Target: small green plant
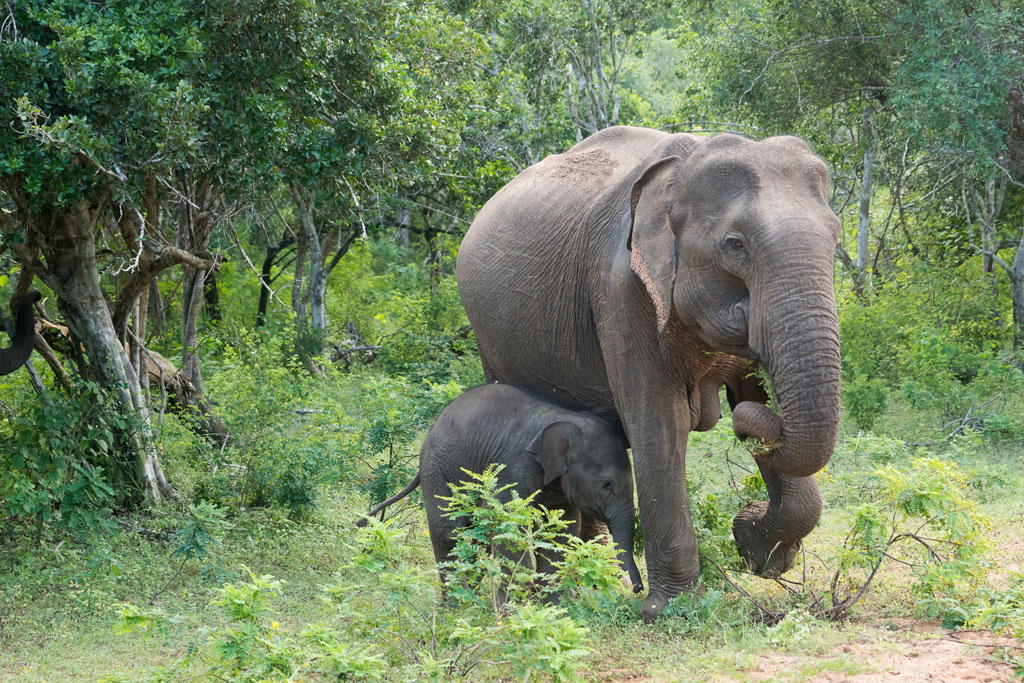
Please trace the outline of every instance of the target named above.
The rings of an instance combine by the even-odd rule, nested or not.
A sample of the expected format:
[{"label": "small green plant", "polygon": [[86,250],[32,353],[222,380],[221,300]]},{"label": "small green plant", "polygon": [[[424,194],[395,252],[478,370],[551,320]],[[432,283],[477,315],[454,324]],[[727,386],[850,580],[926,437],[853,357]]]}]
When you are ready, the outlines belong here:
[{"label": "small green plant", "polygon": [[[218,626],[194,625],[195,637],[184,658],[169,670],[159,667],[151,672],[149,681],[161,681],[179,677],[197,666],[208,679],[252,683],[293,681],[299,678],[341,680],[350,677],[362,680],[380,678],[385,670],[384,661],[366,646],[347,641],[335,630],[316,624],[307,625],[294,636],[276,620],[269,616],[271,601],[281,593],[283,583],[270,576],[257,576],[250,572],[250,581],[225,585],[212,602],[220,611],[226,621]],[[120,607],[121,629],[126,632],[163,627],[181,619],[156,608],[143,608],[123,603]]]},{"label": "small green plant", "polygon": [[[388,659],[414,665],[421,676],[432,671],[441,676],[465,676],[482,664],[486,655],[500,650],[502,660],[525,680],[538,673],[557,681],[578,680],[584,657],[590,652],[586,628],[577,625],[564,608],[537,604],[529,599],[538,575],[527,567],[509,567],[504,559],[491,563],[491,553],[469,553],[452,562],[452,569],[463,567],[458,580],[453,579],[448,588],[452,592],[460,581],[474,581],[477,588],[502,581],[510,602],[497,605],[460,591],[456,596],[457,612],[439,613],[432,586],[433,573],[402,566],[399,560],[399,538],[405,534],[392,528],[392,523],[373,520],[357,534],[358,551],[352,563],[384,589],[384,597],[370,598],[349,580],[328,587],[328,593],[348,620],[354,636],[378,639],[399,655]],[[582,581],[595,580],[599,586],[587,590],[612,592],[620,577],[609,552],[601,543],[579,541],[565,548],[566,559],[558,567],[558,576],[569,579],[560,587],[566,593]],[[487,516],[497,531],[483,535],[510,543],[517,548],[531,548],[536,537],[513,530],[516,522],[537,517],[540,513],[525,514],[519,502],[499,503],[496,497],[501,490],[487,473],[462,488],[463,497],[467,486],[499,506],[498,512]],[[479,535],[466,546],[483,549]],[[550,528],[564,529],[561,519]],[[594,557],[585,554],[602,546]],[[471,571],[463,565],[475,565]]]},{"label": "small green plant", "polygon": [[917,578],[912,590],[921,597],[921,606],[941,604],[944,597],[979,588],[987,572],[985,534],[990,524],[967,495],[968,478],[954,463],[937,458],[915,458],[908,467],[887,465],[876,471],[871,484],[874,497],[856,508],[854,523],[836,558],[837,567],[830,584],[831,606],[820,606],[816,614],[835,617],[846,612],[865,592],[885,560],[894,558],[913,569]]},{"label": "small green plant", "polygon": [[776,648],[787,649],[791,646],[807,640],[818,625],[818,621],[807,609],[794,609],[787,613],[783,619],[768,629],[768,642]]},{"label": "small green plant", "polygon": [[485,599],[496,615],[504,610],[506,600],[516,603],[523,603],[534,593],[551,591],[554,576],[540,573],[533,568],[540,553],[554,555],[560,551],[568,522],[562,518],[561,511],[546,511],[534,504],[535,493],[521,499],[511,484],[498,487],[498,476],[504,465],[489,467],[481,474],[466,471],[467,481],[451,486],[452,493],[443,510],[448,518],[466,520],[466,526],[458,530],[454,552],[455,558],[444,565],[450,574],[447,589],[454,600],[461,603],[478,604]]}]

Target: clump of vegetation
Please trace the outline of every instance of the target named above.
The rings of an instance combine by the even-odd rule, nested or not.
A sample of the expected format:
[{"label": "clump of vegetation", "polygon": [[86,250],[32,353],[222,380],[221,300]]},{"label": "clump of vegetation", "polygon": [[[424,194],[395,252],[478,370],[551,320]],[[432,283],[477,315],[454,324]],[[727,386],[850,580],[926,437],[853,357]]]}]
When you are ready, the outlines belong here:
[{"label": "clump of vegetation", "polygon": [[[572,590],[601,596],[582,603],[593,607],[603,600],[622,599],[614,554],[598,542],[566,541],[564,519],[515,496],[503,503],[494,468],[457,487],[446,514],[456,517],[472,515],[471,525],[458,533],[457,558],[451,562],[451,580],[446,588],[457,608],[447,608],[439,603],[434,570],[413,566],[405,559],[407,531],[374,520],[357,532],[351,562],[343,566],[337,580],[321,587],[328,617],[305,626],[283,625],[284,617],[275,617],[272,602],[283,590],[282,581],[249,572],[249,581],[224,584],[211,603],[225,620],[217,625],[189,619],[189,654],[172,667],[152,671],[149,680],[166,680],[170,676],[199,669],[208,678],[237,681],[286,681],[298,677],[383,678],[393,673],[443,678],[466,677],[501,660],[505,669],[526,680],[532,675],[546,675],[557,681],[580,680],[584,658],[593,651],[587,628],[578,624],[564,609],[536,602],[539,587],[568,597]],[[162,609],[125,603],[119,606],[123,630],[155,629],[166,634],[182,621]],[[552,550],[564,552],[556,577],[546,577],[494,550],[500,545],[517,555]],[[499,590],[508,602],[494,600]]]}]

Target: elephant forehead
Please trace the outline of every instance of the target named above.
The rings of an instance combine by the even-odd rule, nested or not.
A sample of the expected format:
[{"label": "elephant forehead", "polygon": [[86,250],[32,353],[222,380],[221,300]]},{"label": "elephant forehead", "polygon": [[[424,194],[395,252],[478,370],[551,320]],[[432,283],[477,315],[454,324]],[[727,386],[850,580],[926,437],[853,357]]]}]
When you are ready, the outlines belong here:
[{"label": "elephant forehead", "polygon": [[726,147],[705,149],[702,154],[695,155],[688,166],[688,180],[703,184],[703,188],[738,187],[755,188],[770,180],[788,179],[813,184],[824,183],[827,179],[827,170],[822,160],[813,153],[786,145],[779,145],[766,141],[762,143],[751,143]]}]

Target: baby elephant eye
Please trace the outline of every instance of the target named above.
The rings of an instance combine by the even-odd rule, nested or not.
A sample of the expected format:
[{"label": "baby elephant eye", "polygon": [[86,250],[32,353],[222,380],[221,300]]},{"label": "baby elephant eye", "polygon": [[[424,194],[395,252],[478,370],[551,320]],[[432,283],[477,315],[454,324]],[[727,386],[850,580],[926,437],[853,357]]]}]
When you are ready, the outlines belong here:
[{"label": "baby elephant eye", "polygon": [[612,482],[611,481],[606,479],[601,482],[601,485],[602,489],[606,490],[610,490],[612,486]]},{"label": "baby elephant eye", "polygon": [[741,251],[745,250],[745,243],[743,239],[738,237],[730,237],[725,240],[726,245],[731,249],[737,251]]}]

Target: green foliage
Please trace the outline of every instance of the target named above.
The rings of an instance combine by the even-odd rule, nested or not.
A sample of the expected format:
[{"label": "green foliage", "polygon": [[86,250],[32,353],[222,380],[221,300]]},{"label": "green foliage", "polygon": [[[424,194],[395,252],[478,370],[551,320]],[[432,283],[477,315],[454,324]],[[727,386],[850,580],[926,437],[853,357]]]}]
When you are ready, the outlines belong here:
[{"label": "green foliage", "polygon": [[558,608],[526,604],[520,606],[512,612],[505,627],[510,636],[503,652],[516,664],[516,673],[526,680],[534,673],[549,675],[555,681],[567,681],[582,680],[583,659],[590,651],[587,629],[578,625]]},{"label": "green foliage", "polygon": [[774,647],[785,650],[791,646],[808,640],[820,622],[806,610],[796,609],[787,613],[783,619],[768,629],[768,643]]},{"label": "green foliage", "polygon": [[187,524],[173,534],[173,541],[178,545],[172,551],[171,555],[184,561],[194,558],[203,559],[209,556],[211,551],[221,544],[218,538],[221,531],[228,527],[225,510],[202,500],[199,504],[188,506]]},{"label": "green foliage", "polygon": [[909,466],[887,465],[876,471],[872,483],[873,499],[856,507],[853,525],[838,555],[838,568],[833,585],[855,589],[871,579],[885,558],[894,557],[914,568],[917,579],[913,589],[922,599],[922,604],[933,605],[947,596],[978,588],[987,573],[985,554],[988,545],[986,537],[990,523],[968,496],[968,478],[955,464],[937,458],[914,458]]},{"label": "green foliage", "polygon": [[[1002,398],[1008,389],[1024,388],[1024,374],[1008,359],[998,353],[999,330],[991,315],[994,305],[988,285],[980,279],[962,283],[923,268],[902,274],[891,286],[877,292],[869,305],[850,298],[841,305],[839,319],[843,350],[844,405],[859,429],[869,430],[884,413],[891,389],[900,389],[900,394],[915,408],[933,412],[942,425],[974,412],[974,426],[984,427],[984,421],[998,416],[1006,403],[987,399]],[[981,403],[987,409],[979,415],[975,412]]]},{"label": "green foliage", "polygon": [[522,499],[514,489],[514,483],[498,487],[498,475],[505,466],[491,466],[479,474],[465,470],[467,480],[451,486],[452,494],[443,509],[444,515],[452,519],[465,520],[465,526],[458,530],[453,559],[446,565],[449,575],[447,590],[455,602],[489,606],[498,614],[505,609],[505,599],[513,603],[523,603],[533,592],[552,590],[553,577],[530,569],[538,553],[553,553],[569,524],[561,515],[561,511],[545,511],[534,503],[536,492]]},{"label": "green foliage", "polygon": [[[614,551],[600,543],[564,539],[565,522],[559,516],[532,505],[532,496],[524,500],[497,485],[498,468],[493,468],[454,488],[446,513],[453,517],[470,517],[470,526],[457,531],[456,559],[444,565],[449,577],[445,590],[460,611],[438,617],[429,572],[405,567],[400,560],[400,532],[389,522],[372,521],[358,532],[353,566],[380,583],[385,591],[385,609],[369,601],[362,590],[345,581],[327,588],[330,595],[353,625],[353,632],[393,645],[417,664],[422,675],[466,675],[481,663],[488,649],[499,648],[504,662],[525,679],[538,672],[559,681],[579,679],[583,657],[590,653],[586,629],[576,624],[562,608],[532,604],[529,599],[541,587],[552,589],[551,581],[562,581],[557,590],[565,597],[573,589],[585,590],[599,596],[581,597],[581,602],[607,600],[620,583]],[[564,553],[554,576],[546,577],[525,566],[536,553],[554,550]],[[437,646],[447,640],[451,647],[447,652]],[[488,592],[488,599],[482,599],[481,590]],[[498,592],[509,601],[498,601]],[[576,612],[585,605],[575,604]]]},{"label": "green foliage", "polygon": [[8,426],[0,427],[0,503],[0,514],[10,520],[3,531],[12,533],[25,527],[48,525],[77,532],[96,531],[107,528],[110,509],[131,486],[126,486],[125,478],[137,476],[131,465],[120,461],[118,447],[120,434],[136,425],[119,415],[106,394],[96,385],[88,382],[79,384],[72,396],[55,402],[38,400],[29,402],[27,409],[16,414]]},{"label": "green foliage", "polygon": [[618,551],[610,538],[596,538],[585,541],[574,535],[563,535],[555,539],[562,558],[555,564],[558,589],[564,596],[575,594],[575,598],[565,601],[570,612],[575,613],[580,609],[587,609],[594,613],[611,608],[622,592],[623,570],[617,559]]},{"label": "green foliage", "polygon": [[887,407],[888,391],[885,385],[881,380],[861,375],[852,381],[845,384],[842,389],[843,404],[859,430],[870,431],[879,417],[885,413]]},{"label": "green foliage", "polygon": [[[250,572],[250,581],[224,585],[212,604],[220,608],[227,622],[215,627],[198,626],[195,641],[185,658],[171,669],[159,667],[145,680],[162,682],[170,675],[179,676],[198,665],[210,679],[241,682],[289,681],[301,676],[314,678],[327,677],[338,679],[351,676],[361,679],[381,678],[384,668],[381,658],[364,647],[355,647],[341,638],[336,631],[314,624],[308,625],[296,635],[291,635],[281,628],[281,623],[268,617],[272,600],[281,594],[282,582],[269,576],[257,576]],[[120,608],[122,630],[129,631],[164,625],[171,617],[159,608],[143,608],[123,603]]]},{"label": "green foliage", "polygon": [[0,123],[0,187],[39,206],[66,206],[79,197],[93,195],[112,182],[137,181],[142,174],[194,159],[200,138],[199,121],[207,111],[206,96],[190,77],[191,65],[204,54],[189,2],[168,0],[157,3],[122,0],[102,6],[77,0],[18,3],[8,20],[13,35],[0,41]]},{"label": "green foliage", "polygon": [[219,371],[207,383],[213,396],[224,397],[219,409],[237,435],[225,449],[207,446],[202,461],[214,471],[206,474],[195,483],[197,498],[223,505],[236,506],[280,505],[297,514],[307,512],[314,506],[323,484],[340,479],[345,465],[335,455],[348,437],[343,425],[318,421],[312,426],[303,421],[305,414],[299,413],[314,395],[314,387],[302,381],[304,370],[284,337],[263,338],[242,328],[236,331],[234,358],[225,358]]},{"label": "green foliage", "polygon": [[360,390],[364,398],[360,403],[360,414],[351,427],[354,433],[344,451],[351,459],[365,463],[370,470],[368,476],[360,480],[360,487],[369,493],[371,502],[375,504],[387,498],[413,478],[418,468],[418,452],[413,451],[414,442],[430,425],[443,408],[462,392],[464,388],[452,381],[437,385],[427,382],[412,384],[402,377],[370,376]]}]

